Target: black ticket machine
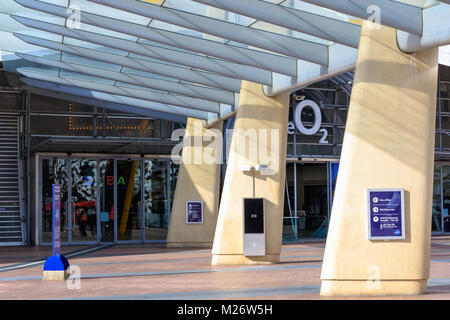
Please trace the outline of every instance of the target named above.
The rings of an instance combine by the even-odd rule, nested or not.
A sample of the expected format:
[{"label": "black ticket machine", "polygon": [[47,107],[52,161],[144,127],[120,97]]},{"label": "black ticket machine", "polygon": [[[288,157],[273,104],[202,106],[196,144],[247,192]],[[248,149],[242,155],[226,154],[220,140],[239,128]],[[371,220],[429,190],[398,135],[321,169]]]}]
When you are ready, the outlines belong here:
[{"label": "black ticket machine", "polygon": [[265,256],[265,225],[264,202],[264,198],[243,198],[244,222],[244,256]]}]

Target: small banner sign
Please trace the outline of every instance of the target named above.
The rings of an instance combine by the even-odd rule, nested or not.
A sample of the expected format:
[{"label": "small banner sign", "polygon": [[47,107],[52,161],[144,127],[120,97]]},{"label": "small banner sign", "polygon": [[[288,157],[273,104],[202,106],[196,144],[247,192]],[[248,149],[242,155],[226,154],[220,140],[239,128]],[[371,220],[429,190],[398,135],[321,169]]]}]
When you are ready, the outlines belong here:
[{"label": "small banner sign", "polygon": [[382,240],[405,239],[404,206],[404,189],[370,189],[367,191],[368,203],[368,236],[369,240]]},{"label": "small banner sign", "polygon": [[187,201],[186,204],[186,223],[189,224],[202,224],[203,222],[203,202],[201,201]]},{"label": "small banner sign", "polygon": [[61,251],[61,242],[60,225],[61,227],[60,220],[60,215],[61,193],[61,188],[59,184],[53,184],[53,240],[53,255],[60,255]]}]

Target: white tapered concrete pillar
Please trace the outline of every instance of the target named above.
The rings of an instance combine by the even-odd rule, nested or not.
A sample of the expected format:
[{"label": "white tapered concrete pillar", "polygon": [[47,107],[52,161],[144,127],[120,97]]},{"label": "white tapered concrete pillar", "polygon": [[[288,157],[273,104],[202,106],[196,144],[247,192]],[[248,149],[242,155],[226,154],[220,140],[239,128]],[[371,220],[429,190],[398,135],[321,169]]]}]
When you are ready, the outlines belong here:
[{"label": "white tapered concrete pillar", "polygon": [[[227,167],[213,247],[212,265],[263,263],[277,263],[281,252],[286,158],[288,113],[289,107],[289,94],[285,93],[277,97],[269,97],[264,94],[262,85],[243,81],[239,101],[233,135],[227,162]],[[265,199],[265,256],[244,257],[243,246],[243,198],[252,198],[253,196]],[[254,167],[259,164],[268,165],[268,170],[255,173],[255,180],[251,173],[242,171],[242,167]]]},{"label": "white tapered concrete pillar", "polygon": [[[203,125],[203,120],[188,118],[183,144],[182,161],[180,165],[170,220],[166,246],[170,248],[183,247],[195,247],[212,248],[219,204],[220,178],[222,154],[222,122],[217,123],[212,129],[206,129]],[[201,202],[203,207],[203,218],[201,223],[188,223],[186,215],[186,206],[188,201]]]},{"label": "white tapered concrete pillar", "polygon": [[[420,294],[425,291],[429,270],[435,127],[438,61],[438,49],[430,49],[412,54],[405,54],[398,49],[395,30],[366,22],[362,28],[360,46],[345,133],[321,276],[322,281],[321,294],[329,296],[348,295],[391,295]],[[405,228],[406,238],[402,240],[368,240],[367,189],[401,188],[405,190]]]}]

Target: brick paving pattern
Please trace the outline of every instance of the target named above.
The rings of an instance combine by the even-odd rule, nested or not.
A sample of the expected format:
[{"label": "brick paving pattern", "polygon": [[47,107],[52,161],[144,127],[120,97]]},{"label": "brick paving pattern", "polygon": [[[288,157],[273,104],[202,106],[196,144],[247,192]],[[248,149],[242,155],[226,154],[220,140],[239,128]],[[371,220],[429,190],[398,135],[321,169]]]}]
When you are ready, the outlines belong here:
[{"label": "brick paving pattern", "polygon": [[[25,247],[12,247],[0,248],[0,299],[157,299],[172,300],[241,299],[247,300],[254,299],[337,299],[320,296],[320,274],[325,242],[318,240],[303,240],[297,243],[284,245],[280,263],[275,265],[211,266],[211,250],[199,249],[166,249],[163,244],[118,245],[102,247],[65,246],[61,252],[69,257],[70,264],[79,266],[81,272],[80,289],[69,289],[65,281],[42,281],[43,260],[52,252],[50,247],[29,248]],[[419,296],[393,297],[379,297],[375,299],[450,299],[450,237],[434,237],[432,241],[431,270],[427,294]],[[338,299],[369,299],[354,297],[339,297]]]}]

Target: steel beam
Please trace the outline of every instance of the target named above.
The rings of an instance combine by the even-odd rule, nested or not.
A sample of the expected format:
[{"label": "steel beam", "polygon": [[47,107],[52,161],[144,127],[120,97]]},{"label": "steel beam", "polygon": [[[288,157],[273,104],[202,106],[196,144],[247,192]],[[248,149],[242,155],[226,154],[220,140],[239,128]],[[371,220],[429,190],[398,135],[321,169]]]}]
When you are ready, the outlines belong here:
[{"label": "steel beam", "polygon": [[432,7],[423,10],[423,31],[421,36],[398,30],[397,35],[398,45],[401,50],[408,53],[424,50],[428,48],[442,46],[450,44],[450,5],[444,4],[439,4],[439,5]]},{"label": "steel beam", "polygon": [[[218,103],[223,103],[233,105],[235,101],[234,94],[204,87],[182,84],[176,82],[156,79],[127,73],[112,71],[105,69],[71,63],[57,61],[57,60],[42,58],[26,54],[16,53],[16,55],[30,62],[88,75],[95,77],[101,77],[107,79],[131,84],[142,87],[154,89],[164,92],[181,94],[182,96],[172,95],[174,100],[178,101],[177,105],[182,102],[186,107],[199,108],[212,108],[213,105],[218,107]],[[130,92],[129,94],[138,95],[142,98],[152,100],[147,92],[155,92],[147,90],[134,90],[121,86],[122,90]],[[19,68],[17,72],[26,72],[25,68]],[[164,102],[171,104],[174,102]],[[83,81],[89,82],[89,79]],[[142,91],[141,95],[138,91]],[[212,110],[207,110],[213,112]]]},{"label": "steel beam", "polygon": [[323,65],[327,65],[327,57],[326,46],[316,43],[295,38],[271,32],[248,27],[204,16],[157,5],[133,0],[90,0],[90,1],[143,16],[204,33],[220,37],[263,49],[282,54],[291,57],[315,62]]},{"label": "steel beam", "polygon": [[[22,17],[12,15],[11,17],[20,23],[28,27],[76,39],[109,47],[116,49],[141,55],[152,58],[216,73],[226,76],[238,79],[246,79],[254,82],[267,84],[270,83],[271,75],[270,71],[274,71],[283,74],[296,75],[296,60],[290,59],[288,64],[282,64],[275,66],[272,64],[279,59],[267,60],[268,64],[273,70],[266,70],[247,65],[243,65],[223,60],[216,59],[204,56],[156,46],[152,45],[144,44],[118,38],[81,30],[72,29],[38,20]],[[253,61],[253,64],[258,64],[258,61]]]},{"label": "steel beam", "polygon": [[[295,66],[295,60],[291,58],[265,52],[225,44],[200,38],[194,37],[154,28],[149,28],[145,26],[93,14],[84,11],[80,16],[81,22],[103,28],[149,40],[165,44],[171,46],[220,58],[245,65],[272,71],[278,69],[285,71],[276,71],[283,74],[292,73],[292,61]],[[70,13],[67,12],[67,8],[35,0],[13,0],[23,6],[43,12],[66,18],[70,18]],[[321,63],[327,63],[314,56],[312,62]],[[18,16],[10,15],[14,18]]]},{"label": "steel beam", "polygon": [[378,15],[380,19],[379,23],[388,26],[411,33],[418,35],[422,34],[422,8],[417,7],[396,1],[386,0],[330,0],[302,0],[302,1],[330,9],[363,19],[373,19],[375,23]]},{"label": "steel beam", "polygon": [[298,67],[299,73],[297,77],[293,79],[285,78],[278,78],[274,76],[272,87],[264,87],[265,93],[270,96],[274,96],[285,91],[293,91],[305,86],[307,86],[317,82],[322,81],[343,73],[351,71],[355,68],[358,51],[359,50],[338,44],[334,44],[329,47],[330,63],[328,68],[300,60],[298,62]]},{"label": "steel beam", "polygon": [[300,32],[355,48],[358,48],[360,35],[360,26],[350,23],[292,8],[287,7],[264,1],[256,0],[193,0],[204,4],[240,14],[283,27]]},{"label": "steel beam", "polygon": [[133,98],[109,94],[104,92],[80,88],[70,86],[60,85],[45,81],[28,78],[26,77],[19,79],[24,83],[29,86],[52,91],[79,96],[92,99],[101,100],[145,109],[167,113],[180,115],[204,120],[208,119],[208,112],[186,108],[162,104],[140,99]]},{"label": "steel beam", "polygon": [[60,77],[39,72],[36,72],[30,68],[19,68],[18,72],[30,78],[51,82],[63,85],[67,85],[92,90],[96,90],[113,94],[136,98],[155,102],[173,105],[199,110],[216,113],[220,113],[220,104],[208,101],[186,97],[160,92],[151,91],[114,85],[110,85],[97,82],[82,80],[66,77]]},{"label": "steel beam", "polygon": [[226,90],[226,91],[239,92],[241,84],[240,80],[227,77],[207,72],[193,70],[188,68],[184,68],[166,64],[114,54],[102,51],[66,44],[26,35],[14,33],[16,37],[30,44],[75,55],[82,57],[104,62],[118,65],[142,71],[182,80],[190,82]]},{"label": "steel beam", "polygon": [[68,94],[46,90],[26,85],[23,87],[33,94],[44,96],[76,103],[103,108],[120,112],[124,112],[157,119],[186,123],[187,117],[178,115],[144,109],[122,104],[109,102],[95,99],[85,98],[85,97]]}]

